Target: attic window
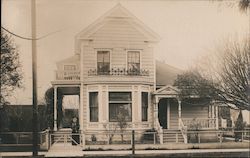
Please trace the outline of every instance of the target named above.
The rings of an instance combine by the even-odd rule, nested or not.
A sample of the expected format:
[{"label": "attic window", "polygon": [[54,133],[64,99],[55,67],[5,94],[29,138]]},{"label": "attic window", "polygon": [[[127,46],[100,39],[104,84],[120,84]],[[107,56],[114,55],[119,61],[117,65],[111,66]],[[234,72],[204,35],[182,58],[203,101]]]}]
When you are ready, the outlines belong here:
[{"label": "attic window", "polygon": [[76,70],[76,65],[64,65],[64,70],[67,71],[72,71]]}]

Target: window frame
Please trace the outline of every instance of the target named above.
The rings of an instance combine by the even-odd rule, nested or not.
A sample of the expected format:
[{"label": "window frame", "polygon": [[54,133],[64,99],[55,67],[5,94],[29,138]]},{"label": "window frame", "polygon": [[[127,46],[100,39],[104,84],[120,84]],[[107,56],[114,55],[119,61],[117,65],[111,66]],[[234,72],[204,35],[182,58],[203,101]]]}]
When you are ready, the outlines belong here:
[{"label": "window frame", "polygon": [[104,51],[108,51],[109,53],[109,71],[111,71],[112,67],[111,61],[112,57],[111,59],[112,51],[112,49],[104,48],[99,49],[99,48],[95,50],[96,54],[96,71],[98,75],[104,75],[105,75],[105,73],[101,73],[99,74],[98,69],[98,52]]},{"label": "window frame", "polygon": [[142,56],[141,53],[142,55],[142,50],[138,49],[127,49],[126,52],[126,70],[129,70],[128,57],[128,53],[133,51],[137,52],[135,51],[139,52],[139,71],[140,71],[142,67],[141,68],[142,64],[142,58],[141,60]]},{"label": "window frame", "polygon": [[[88,103],[89,111],[88,109],[89,114],[89,118],[88,116],[89,119],[89,122],[94,123],[95,122],[99,122],[99,92],[97,91],[91,91],[89,92],[88,93]],[[91,94],[90,96],[91,93],[96,93],[97,95],[96,100],[97,98],[97,106],[91,106],[90,99],[91,101],[91,96],[90,98]],[[91,108],[96,108],[97,110],[96,109],[97,113],[97,120],[92,120],[91,117]]]},{"label": "window frame", "polygon": [[[111,120],[110,113],[110,108],[111,110],[110,105],[111,104],[121,104],[126,105],[124,104],[129,104],[131,111],[130,117],[127,121],[126,119],[126,122],[130,122],[134,121],[132,119],[133,116],[131,115],[133,114],[132,103],[133,102],[132,99],[133,101],[132,92],[130,91],[109,91],[108,94],[108,110],[109,108],[108,113],[108,118],[109,122],[117,122],[117,120]],[[129,93],[130,95],[131,100],[126,101],[118,100],[116,101],[110,100],[110,93]]]},{"label": "window frame", "polygon": [[[147,122],[148,121],[148,117],[149,111],[148,113],[149,107],[150,99],[149,101],[150,97],[149,96],[149,92],[142,91],[141,94],[141,121],[143,122]],[[147,95],[147,105],[148,106],[143,106],[143,101],[144,97],[143,99],[143,93],[146,93]],[[145,120],[144,118],[144,110],[142,110],[146,107],[146,116],[145,114],[146,118]]]},{"label": "window frame", "polygon": [[[75,71],[77,70],[77,65],[75,64],[63,64],[63,71]],[[73,70],[66,70],[65,67],[66,66],[74,66],[76,68]]]}]

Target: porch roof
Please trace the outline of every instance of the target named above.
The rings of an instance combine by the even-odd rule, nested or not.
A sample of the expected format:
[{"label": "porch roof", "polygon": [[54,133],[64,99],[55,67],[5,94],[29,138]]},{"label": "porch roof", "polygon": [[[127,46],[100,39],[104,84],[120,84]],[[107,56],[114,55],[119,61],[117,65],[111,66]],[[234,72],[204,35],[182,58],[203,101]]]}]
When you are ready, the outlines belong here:
[{"label": "porch roof", "polygon": [[177,97],[179,93],[179,89],[176,88],[176,87],[169,85],[167,85],[157,90],[152,94],[157,95],[173,96],[176,96]]}]

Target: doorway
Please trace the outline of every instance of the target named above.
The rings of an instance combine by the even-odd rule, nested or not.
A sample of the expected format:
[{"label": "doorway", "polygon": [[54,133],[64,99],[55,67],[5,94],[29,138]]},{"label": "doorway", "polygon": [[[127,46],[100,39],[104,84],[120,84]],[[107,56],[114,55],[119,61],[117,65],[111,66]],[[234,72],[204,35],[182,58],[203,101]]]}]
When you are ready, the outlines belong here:
[{"label": "doorway", "polygon": [[71,126],[73,118],[78,118],[79,114],[79,96],[77,95],[66,95],[63,97],[62,106],[62,120],[60,126],[62,128],[71,128]]},{"label": "doorway", "polygon": [[162,100],[161,98],[158,104],[158,117],[160,125],[163,129],[167,129],[168,127],[168,107],[167,109],[168,103],[167,98],[163,98]]}]

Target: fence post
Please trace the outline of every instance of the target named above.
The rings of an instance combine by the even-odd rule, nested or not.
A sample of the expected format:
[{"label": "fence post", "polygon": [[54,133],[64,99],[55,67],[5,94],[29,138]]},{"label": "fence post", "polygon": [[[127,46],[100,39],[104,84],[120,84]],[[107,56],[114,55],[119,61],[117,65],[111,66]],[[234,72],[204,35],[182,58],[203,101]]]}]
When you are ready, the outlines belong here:
[{"label": "fence post", "polygon": [[196,133],[198,134],[198,143],[200,143],[200,133]]},{"label": "fence post", "polygon": [[220,143],[222,143],[222,132],[220,130]]},{"label": "fence post", "polygon": [[136,131],[132,130],[132,155],[136,154],[135,153],[135,139],[134,141],[135,136],[135,132]]},{"label": "fence post", "polygon": [[47,128],[45,131],[45,139],[46,149],[49,150],[49,130]]},{"label": "fence post", "polygon": [[50,139],[49,143],[49,147],[51,147],[52,143],[52,134],[49,134],[49,141]]},{"label": "fence post", "polygon": [[156,132],[154,132],[154,144],[156,144]]},{"label": "fence post", "polygon": [[176,143],[178,143],[178,133],[176,133]]},{"label": "fence post", "polygon": [[243,142],[244,134],[243,136],[244,132],[243,130],[242,133],[241,141],[243,144]]},{"label": "fence post", "polygon": [[108,135],[107,140],[108,138],[107,143],[109,146],[110,142],[110,135],[108,131]]}]

